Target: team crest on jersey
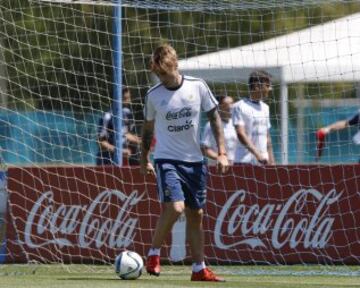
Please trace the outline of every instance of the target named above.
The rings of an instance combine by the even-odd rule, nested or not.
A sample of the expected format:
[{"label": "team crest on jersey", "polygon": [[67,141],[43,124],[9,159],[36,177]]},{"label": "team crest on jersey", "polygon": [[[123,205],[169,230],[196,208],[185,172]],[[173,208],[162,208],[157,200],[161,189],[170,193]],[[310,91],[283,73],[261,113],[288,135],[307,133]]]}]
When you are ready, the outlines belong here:
[{"label": "team crest on jersey", "polygon": [[189,101],[194,101],[195,98],[194,95],[190,94],[190,96],[188,98]]},{"label": "team crest on jersey", "polygon": [[166,187],[165,191],[164,192],[165,196],[170,196],[171,193],[169,187]]}]

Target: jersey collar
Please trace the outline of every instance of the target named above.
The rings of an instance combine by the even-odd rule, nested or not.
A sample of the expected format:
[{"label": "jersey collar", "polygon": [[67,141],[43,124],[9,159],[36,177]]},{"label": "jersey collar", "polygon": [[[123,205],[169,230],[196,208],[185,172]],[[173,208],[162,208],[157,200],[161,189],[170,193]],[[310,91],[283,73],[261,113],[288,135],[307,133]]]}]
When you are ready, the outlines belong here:
[{"label": "jersey collar", "polygon": [[183,84],[184,80],[184,76],[182,74],[181,77],[181,82],[178,86],[172,87],[166,87],[164,84],[164,86],[167,90],[174,91],[175,91],[181,88]]},{"label": "jersey collar", "polygon": [[254,104],[260,105],[260,99],[259,101],[253,100],[249,98],[245,98],[248,99],[246,100]]}]

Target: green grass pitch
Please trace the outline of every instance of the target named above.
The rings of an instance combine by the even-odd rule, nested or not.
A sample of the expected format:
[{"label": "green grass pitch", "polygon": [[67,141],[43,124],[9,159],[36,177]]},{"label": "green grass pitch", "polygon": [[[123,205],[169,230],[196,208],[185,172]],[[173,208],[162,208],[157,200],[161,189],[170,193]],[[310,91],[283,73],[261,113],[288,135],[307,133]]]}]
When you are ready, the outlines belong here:
[{"label": "green grass pitch", "polygon": [[242,288],[253,287],[289,288],[332,287],[360,287],[360,267],[356,266],[325,266],[215,266],[211,268],[228,281],[224,283],[203,283],[190,281],[190,267],[186,266],[162,266],[162,273],[160,277],[149,276],[145,274],[136,280],[120,280],[115,273],[112,266],[72,265],[45,265],[31,264],[29,265],[0,265],[0,287],[18,288],[19,287],[32,288],[53,287],[66,288],[71,287],[78,288],[82,287],[86,288],[139,287],[149,288],[162,287],[238,287]]}]

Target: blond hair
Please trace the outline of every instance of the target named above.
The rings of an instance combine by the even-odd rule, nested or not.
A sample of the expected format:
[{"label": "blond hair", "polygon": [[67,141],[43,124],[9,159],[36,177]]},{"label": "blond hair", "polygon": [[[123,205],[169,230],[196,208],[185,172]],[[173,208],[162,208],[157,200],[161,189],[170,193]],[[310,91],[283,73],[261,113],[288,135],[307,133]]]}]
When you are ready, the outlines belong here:
[{"label": "blond hair", "polygon": [[156,73],[162,73],[170,70],[177,69],[178,65],[178,61],[177,54],[175,50],[171,45],[167,44],[162,44],[155,49],[152,55],[151,62],[151,71],[155,72]]}]

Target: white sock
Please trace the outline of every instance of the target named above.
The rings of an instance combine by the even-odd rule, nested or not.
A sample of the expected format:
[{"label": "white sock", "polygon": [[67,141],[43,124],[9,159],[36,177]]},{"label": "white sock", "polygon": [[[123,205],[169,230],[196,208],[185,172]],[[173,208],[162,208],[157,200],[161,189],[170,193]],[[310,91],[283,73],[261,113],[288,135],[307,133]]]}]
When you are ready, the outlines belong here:
[{"label": "white sock", "polygon": [[200,263],[193,263],[192,266],[192,271],[194,272],[198,272],[206,268],[205,262],[203,261]]},{"label": "white sock", "polygon": [[160,256],[160,248],[150,248],[149,253],[148,251],[148,256],[154,256],[152,255]]}]

